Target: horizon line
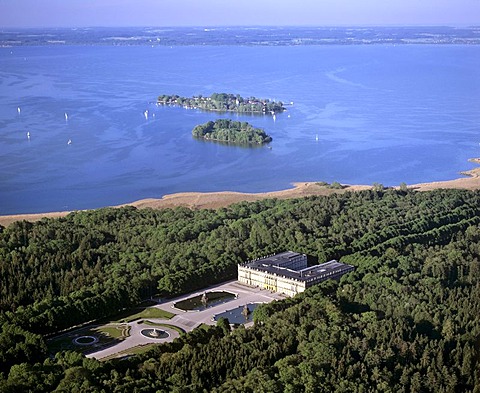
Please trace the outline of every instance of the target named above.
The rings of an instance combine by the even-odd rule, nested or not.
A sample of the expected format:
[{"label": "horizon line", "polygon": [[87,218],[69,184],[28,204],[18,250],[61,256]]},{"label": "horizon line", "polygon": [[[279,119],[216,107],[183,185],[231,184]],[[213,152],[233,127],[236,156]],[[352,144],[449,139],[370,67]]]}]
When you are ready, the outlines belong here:
[{"label": "horizon line", "polygon": [[123,28],[162,28],[173,29],[180,28],[203,29],[207,28],[216,29],[223,29],[230,28],[234,29],[245,28],[396,28],[437,28],[441,27],[446,28],[480,28],[480,22],[477,24],[394,24],[323,24],[315,25],[311,24],[299,25],[275,25],[271,24],[261,25],[168,25],[117,25],[113,26],[105,25],[77,26],[56,26],[52,25],[46,26],[0,26],[0,30],[11,29],[100,29]]}]

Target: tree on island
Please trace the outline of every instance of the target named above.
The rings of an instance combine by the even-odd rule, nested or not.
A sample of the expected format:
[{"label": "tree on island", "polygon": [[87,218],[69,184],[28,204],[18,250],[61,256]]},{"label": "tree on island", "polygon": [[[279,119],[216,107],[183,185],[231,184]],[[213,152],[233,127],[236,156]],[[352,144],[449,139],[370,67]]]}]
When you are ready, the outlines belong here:
[{"label": "tree on island", "polygon": [[214,121],[210,121],[201,125],[197,125],[192,131],[192,135],[196,138],[201,138],[207,140],[246,145],[251,144],[263,144],[271,142],[272,138],[268,135],[262,129],[254,127],[247,122],[232,121],[228,119],[221,119]]}]

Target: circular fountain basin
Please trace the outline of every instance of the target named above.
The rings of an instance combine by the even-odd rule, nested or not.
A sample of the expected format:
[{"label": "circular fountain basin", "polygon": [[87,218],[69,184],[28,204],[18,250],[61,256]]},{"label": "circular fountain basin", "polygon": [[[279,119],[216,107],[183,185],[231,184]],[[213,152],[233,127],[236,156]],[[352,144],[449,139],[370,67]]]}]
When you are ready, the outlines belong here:
[{"label": "circular fountain basin", "polygon": [[94,336],[79,336],[72,340],[72,341],[75,345],[86,346],[94,344],[98,342],[98,338]]},{"label": "circular fountain basin", "polygon": [[141,334],[146,337],[154,339],[165,339],[169,337],[169,333],[163,330],[154,328],[148,328],[150,329],[145,329],[141,330]]}]

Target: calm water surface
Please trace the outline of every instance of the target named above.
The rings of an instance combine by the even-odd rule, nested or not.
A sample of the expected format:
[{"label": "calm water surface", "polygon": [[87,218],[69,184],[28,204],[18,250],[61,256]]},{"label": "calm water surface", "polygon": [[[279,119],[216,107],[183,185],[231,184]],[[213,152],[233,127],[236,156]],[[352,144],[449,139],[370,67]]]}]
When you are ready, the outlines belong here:
[{"label": "calm water surface", "polygon": [[[259,192],[288,188],[293,181],[338,181],[343,183],[395,185],[457,178],[460,171],[472,168],[467,158],[480,156],[480,47],[476,46],[375,46],[226,47],[205,46],[188,47],[70,46],[0,48],[0,214],[7,214],[93,208],[184,191],[227,191]],[[153,104],[159,94],[208,95],[214,92],[229,92],[295,103],[278,117],[225,115],[169,107],[157,107]],[[253,148],[232,147],[194,140],[190,132],[195,125],[221,117],[238,119],[263,128],[274,138],[269,147]],[[148,120],[143,114],[148,109]]]}]

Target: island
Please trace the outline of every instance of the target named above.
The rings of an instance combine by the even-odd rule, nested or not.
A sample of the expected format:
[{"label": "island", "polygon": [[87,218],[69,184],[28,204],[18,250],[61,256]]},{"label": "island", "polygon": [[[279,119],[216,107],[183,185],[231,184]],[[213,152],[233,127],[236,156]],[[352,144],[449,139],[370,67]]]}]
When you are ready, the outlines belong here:
[{"label": "island", "polygon": [[196,138],[220,142],[244,145],[259,145],[271,142],[272,138],[268,135],[262,129],[254,127],[247,122],[242,122],[225,119],[219,119],[215,121],[209,121],[206,123],[196,126],[192,131],[192,135]]},{"label": "island", "polygon": [[201,95],[188,98],[175,95],[160,95],[157,101],[157,105],[169,105],[180,106],[189,109],[198,109],[210,111],[232,112],[254,114],[273,114],[280,113],[286,110],[282,102],[278,101],[271,101],[268,99],[261,99],[253,97],[248,98],[244,98],[238,95],[223,93],[214,93],[209,97],[204,97]]}]

